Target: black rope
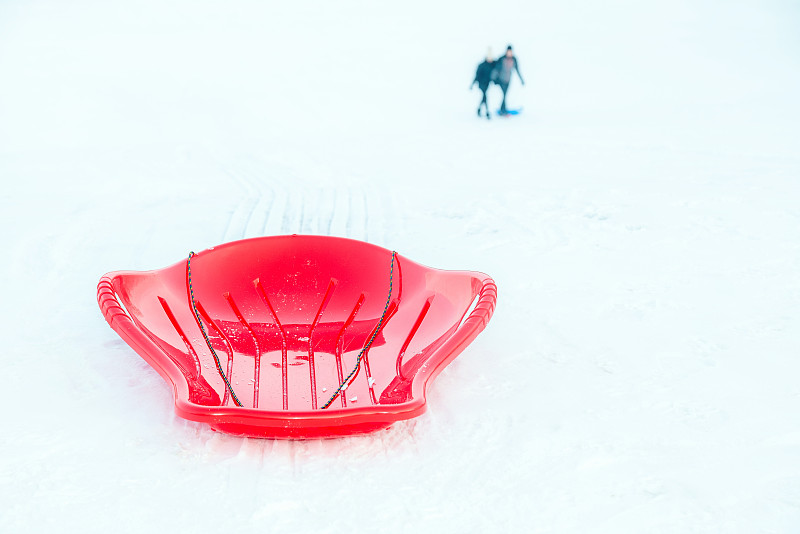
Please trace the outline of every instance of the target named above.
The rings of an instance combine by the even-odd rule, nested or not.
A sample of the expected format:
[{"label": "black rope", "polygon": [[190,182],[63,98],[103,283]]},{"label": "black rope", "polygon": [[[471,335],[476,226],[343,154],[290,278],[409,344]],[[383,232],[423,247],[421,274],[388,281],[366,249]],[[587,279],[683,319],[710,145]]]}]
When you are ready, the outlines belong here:
[{"label": "black rope", "polygon": [[358,355],[356,361],[354,368],[342,382],[334,392],[330,399],[323,405],[321,409],[327,409],[335,399],[349,384],[355,376],[359,369],[362,358],[373,342],[383,325],[385,317],[389,307],[391,299],[393,284],[393,274],[396,252],[392,250],[389,284],[389,290],[385,306],[378,322],[377,326],[367,342]]},{"label": "black rope", "polygon": [[196,307],[192,286],[191,267],[191,259],[196,253],[190,252],[187,261],[187,275],[192,309],[207,345],[213,356],[217,369],[233,399],[236,405],[240,407],[243,406],[236,395],[221,365],[220,359],[212,345]]}]

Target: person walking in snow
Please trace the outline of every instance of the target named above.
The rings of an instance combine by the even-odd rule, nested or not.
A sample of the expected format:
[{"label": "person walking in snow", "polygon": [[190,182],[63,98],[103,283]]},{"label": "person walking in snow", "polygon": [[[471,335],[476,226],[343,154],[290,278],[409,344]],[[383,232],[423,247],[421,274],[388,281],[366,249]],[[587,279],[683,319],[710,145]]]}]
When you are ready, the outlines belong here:
[{"label": "person walking in snow", "polygon": [[500,114],[503,115],[507,114],[506,103],[506,96],[513,72],[516,71],[523,86],[526,84],[519,70],[517,60],[513,53],[512,45],[508,45],[505,54],[498,59],[495,63],[495,69],[492,74],[494,80],[500,87],[503,93],[503,98],[500,109]]},{"label": "person walking in snow", "polygon": [[482,92],[482,99],[477,110],[477,115],[481,117],[481,108],[484,106],[487,120],[491,118],[491,114],[488,106],[487,95],[487,91],[492,80],[492,76],[496,65],[490,49],[489,48],[486,58],[478,67],[470,89],[472,89],[477,82],[479,88]]}]

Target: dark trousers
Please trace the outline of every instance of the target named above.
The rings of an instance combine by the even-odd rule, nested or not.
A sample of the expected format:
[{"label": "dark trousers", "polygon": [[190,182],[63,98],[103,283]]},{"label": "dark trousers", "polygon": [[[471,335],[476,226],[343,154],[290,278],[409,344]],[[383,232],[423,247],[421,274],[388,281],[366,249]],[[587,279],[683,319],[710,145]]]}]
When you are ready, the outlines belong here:
[{"label": "dark trousers", "polygon": [[480,114],[481,106],[485,108],[486,115],[488,116],[490,113],[488,106],[487,95],[488,87],[484,88],[481,88],[482,94],[482,99],[479,105],[478,109],[478,113]]},{"label": "dark trousers", "polygon": [[503,114],[507,112],[506,105],[506,96],[509,85],[508,83],[501,83],[497,85],[499,85],[502,91],[503,95],[502,103],[501,104],[500,109],[500,113]]}]

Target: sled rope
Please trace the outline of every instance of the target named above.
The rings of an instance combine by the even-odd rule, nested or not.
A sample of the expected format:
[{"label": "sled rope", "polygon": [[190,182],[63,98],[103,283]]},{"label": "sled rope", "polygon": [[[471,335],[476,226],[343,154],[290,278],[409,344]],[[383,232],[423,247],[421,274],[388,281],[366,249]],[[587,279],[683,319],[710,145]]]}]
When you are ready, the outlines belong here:
[{"label": "sled rope", "polygon": [[371,345],[382,327],[390,304],[393,286],[393,274],[396,252],[392,251],[390,272],[389,281],[389,290],[386,302],[378,323],[372,334],[365,345],[360,352],[357,357],[355,365],[351,372],[344,379],[327,402],[323,405],[321,409],[327,409],[341,392],[348,387],[359,371],[361,361],[364,355]]},{"label": "sled rope", "polygon": [[243,406],[234,392],[233,388],[225,374],[218,356],[210,341],[196,306],[192,287],[191,260],[195,253],[190,251],[187,261],[187,276],[192,309],[207,345],[213,356],[217,369],[227,388],[230,393],[232,398],[237,406],[241,407]]}]

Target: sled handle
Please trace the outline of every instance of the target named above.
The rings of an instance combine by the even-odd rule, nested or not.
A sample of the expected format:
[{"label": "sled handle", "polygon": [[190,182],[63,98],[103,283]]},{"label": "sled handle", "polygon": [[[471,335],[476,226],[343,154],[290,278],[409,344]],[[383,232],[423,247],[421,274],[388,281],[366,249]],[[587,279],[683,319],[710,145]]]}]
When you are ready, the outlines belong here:
[{"label": "sled handle", "polygon": [[465,327],[469,324],[471,328],[468,330],[475,330],[474,334],[476,335],[484,329],[493,315],[496,306],[497,294],[497,287],[494,281],[491,277],[487,276],[481,280],[482,285],[478,297],[478,301],[468,317],[461,326],[460,329]]},{"label": "sled handle", "polygon": [[431,380],[447,365],[467,347],[487,325],[495,310],[497,297],[497,286],[492,278],[482,273],[472,273],[481,276],[478,280],[481,285],[476,304],[470,313],[461,323],[450,338],[434,351],[427,360],[427,364],[414,376],[415,388],[422,386],[421,392],[423,397],[426,384]]},{"label": "sled handle", "polygon": [[[136,326],[133,319],[118,298],[114,288],[114,278],[117,273],[109,273],[101,278],[98,284],[98,291],[97,300],[105,319],[109,325],[141,355],[150,363],[152,359],[147,351],[162,353],[162,349],[149,337]],[[156,362],[154,365],[158,371],[159,366]]]},{"label": "sled handle", "polygon": [[104,317],[110,326],[115,327],[114,322],[116,318],[121,316],[131,321],[131,319],[119,301],[113,288],[113,284],[112,280],[108,275],[104,275],[100,280],[97,287],[97,300]]},{"label": "sled handle", "polygon": [[[139,329],[128,312],[120,302],[114,289],[114,279],[120,272],[105,274],[100,280],[97,287],[97,298],[100,309],[109,326],[161,375],[175,390],[175,399],[179,397],[176,389],[186,387],[188,381],[180,369],[151,338]],[[154,357],[155,354],[161,354],[168,357],[164,358]]]}]

